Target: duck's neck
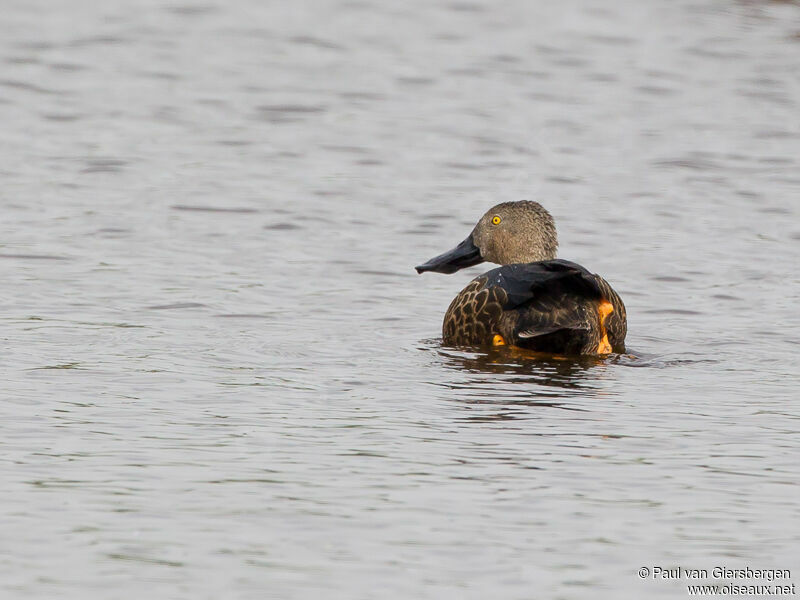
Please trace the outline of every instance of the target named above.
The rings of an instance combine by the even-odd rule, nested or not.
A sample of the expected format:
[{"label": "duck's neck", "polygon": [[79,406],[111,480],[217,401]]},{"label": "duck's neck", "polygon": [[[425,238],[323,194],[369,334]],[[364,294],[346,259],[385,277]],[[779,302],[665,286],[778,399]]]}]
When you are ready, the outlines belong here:
[{"label": "duck's neck", "polygon": [[552,244],[536,244],[533,248],[529,247],[525,248],[507,248],[500,250],[498,258],[502,259],[496,262],[500,264],[506,264],[527,263],[556,259],[557,242],[553,239]]}]

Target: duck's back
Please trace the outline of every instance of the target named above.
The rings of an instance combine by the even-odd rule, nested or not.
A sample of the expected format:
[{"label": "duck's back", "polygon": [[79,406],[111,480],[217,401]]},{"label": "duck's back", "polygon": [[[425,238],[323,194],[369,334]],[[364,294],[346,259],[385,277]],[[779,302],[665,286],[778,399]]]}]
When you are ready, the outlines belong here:
[{"label": "duck's back", "polygon": [[569,261],[549,260],[534,263],[506,265],[487,272],[470,282],[455,298],[446,312],[443,324],[443,340],[445,344],[459,346],[491,345],[508,344],[536,351],[566,354],[624,352],[624,341],[627,328],[625,307],[618,295],[604,279]]}]

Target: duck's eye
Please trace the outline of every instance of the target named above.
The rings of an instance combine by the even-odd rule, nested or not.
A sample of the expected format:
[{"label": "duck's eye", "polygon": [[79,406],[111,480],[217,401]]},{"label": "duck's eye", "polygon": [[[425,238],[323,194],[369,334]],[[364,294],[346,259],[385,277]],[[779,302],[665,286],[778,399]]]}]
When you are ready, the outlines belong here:
[{"label": "duck's eye", "polygon": [[498,225],[500,224],[502,220],[500,216],[494,215],[496,216],[493,216],[491,221],[493,225]]}]

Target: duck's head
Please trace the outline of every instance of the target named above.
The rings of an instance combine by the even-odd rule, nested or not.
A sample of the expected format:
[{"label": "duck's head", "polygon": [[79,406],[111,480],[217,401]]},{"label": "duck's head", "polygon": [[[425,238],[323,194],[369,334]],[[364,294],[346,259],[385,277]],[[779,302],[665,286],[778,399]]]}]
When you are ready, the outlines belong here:
[{"label": "duck's head", "polygon": [[452,273],[464,268],[486,261],[503,265],[519,263],[527,263],[555,258],[558,243],[553,218],[539,203],[532,201],[518,201],[498,204],[485,213],[478,222],[469,236],[453,249],[431,259],[422,265],[415,267],[418,273],[429,271],[444,273]]}]

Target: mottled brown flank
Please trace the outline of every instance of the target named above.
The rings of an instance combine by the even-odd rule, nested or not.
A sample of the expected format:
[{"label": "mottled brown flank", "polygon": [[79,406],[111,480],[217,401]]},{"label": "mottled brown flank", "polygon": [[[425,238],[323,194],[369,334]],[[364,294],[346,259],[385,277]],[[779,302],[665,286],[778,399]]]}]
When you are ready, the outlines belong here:
[{"label": "mottled brown flank", "polygon": [[499,332],[498,325],[502,312],[502,307],[506,300],[506,292],[498,287],[484,288],[487,281],[487,277],[479,277],[471,282],[454,298],[445,315],[443,325],[443,340],[445,344],[458,346],[463,345],[483,345],[491,342],[493,336]]}]

